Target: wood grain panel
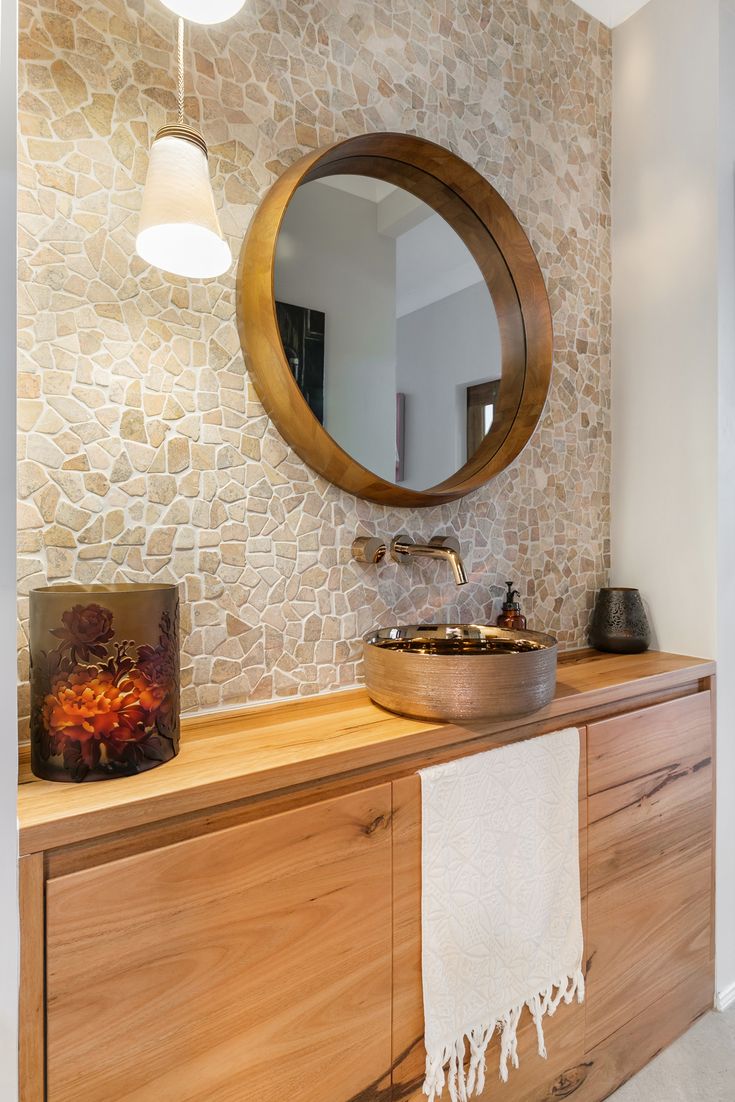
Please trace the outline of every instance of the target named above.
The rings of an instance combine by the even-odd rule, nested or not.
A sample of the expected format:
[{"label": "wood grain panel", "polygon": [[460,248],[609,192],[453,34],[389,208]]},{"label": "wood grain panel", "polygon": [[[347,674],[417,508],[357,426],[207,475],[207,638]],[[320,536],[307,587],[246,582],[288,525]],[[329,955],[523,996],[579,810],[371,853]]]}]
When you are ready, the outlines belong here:
[{"label": "wood grain panel", "polygon": [[19,1049],[19,1070],[20,1102],[45,1102],[45,978],[44,877],[43,854],[33,854],[19,860],[20,958]]},{"label": "wood grain panel", "polygon": [[694,974],[653,1005],[631,1019],[610,1037],[586,1053],[582,1061],[570,1065],[554,1080],[546,1084],[522,1102],[557,1102],[563,1098],[577,1102],[601,1102],[682,1034],[704,1013],[712,1007],[712,973]]},{"label": "wood grain panel", "polygon": [[713,865],[712,720],[710,692],[702,693],[590,725],[588,735],[589,824],[588,833],[588,894],[589,965],[587,1029],[587,1047],[597,1045],[669,991],[697,975],[711,976],[712,959]]},{"label": "wood grain panel", "polygon": [[686,698],[631,712],[589,725],[588,787],[590,795],[666,769],[675,771],[682,761],[708,761],[712,754],[712,734],[710,696],[706,691]]},{"label": "wood grain panel", "polygon": [[241,1102],[245,1097],[272,1102],[298,1098],[300,1102],[376,1102],[389,1094],[391,994],[391,790],[386,785],[48,881],[47,889],[48,973],[48,1102],[212,1102]]},{"label": "wood grain panel", "polygon": [[[612,881],[588,895],[588,970],[587,1047],[594,1047],[678,985],[695,976],[711,974],[711,843],[706,839],[685,855],[675,852],[629,876]],[[594,861],[593,849],[590,845],[590,857]]]},{"label": "wood grain panel", "polygon": [[644,776],[591,796],[588,809],[589,889],[594,890],[620,878],[626,878],[651,865],[655,866],[664,855],[670,859],[685,855],[698,845],[712,845],[713,771],[708,751],[694,741],[690,753],[678,755],[678,760]]},{"label": "wood grain panel", "polygon": [[421,970],[421,783],[418,775],[393,782],[393,991],[392,1056],[394,1101],[411,1098],[420,1099],[424,1074],[425,1052],[423,1041],[423,1003]]},{"label": "wood grain panel", "polygon": [[372,704],[364,691],[333,694],[305,702],[291,702],[184,720],[181,754],[162,768],[113,784],[60,785],[38,780],[20,787],[18,803],[21,853],[29,853],[129,830],[233,802],[261,798],[362,773],[371,777],[371,783],[412,771],[428,762],[477,751],[471,744],[485,738],[497,745],[558,727],[586,722],[593,715],[619,707],[636,698],[691,691],[714,672],[713,662],[657,653],[624,656],[587,652],[560,656],[556,697],[546,709],[516,722],[438,725],[392,715]]},{"label": "wood grain panel", "polygon": [[[393,782],[393,928],[394,958],[393,983],[393,1054],[394,1102],[421,1102],[424,1074],[425,1052],[423,1042],[423,1004],[421,970],[421,784],[418,775]],[[544,1030],[549,1058],[545,1061],[538,1056],[536,1032],[530,1017],[525,1015],[518,1035],[520,1067],[511,1071],[508,1083],[503,1084],[498,1077],[499,1051],[497,1039],[492,1042],[487,1051],[487,1082],[481,1101],[530,1102],[546,1084],[553,1082],[564,1070],[582,1059],[585,1036],[585,1007],[575,1004],[559,1007],[555,1017],[545,1019]],[[586,731],[580,731],[580,873],[582,894],[586,881]],[[587,915],[583,897],[583,924]]]}]

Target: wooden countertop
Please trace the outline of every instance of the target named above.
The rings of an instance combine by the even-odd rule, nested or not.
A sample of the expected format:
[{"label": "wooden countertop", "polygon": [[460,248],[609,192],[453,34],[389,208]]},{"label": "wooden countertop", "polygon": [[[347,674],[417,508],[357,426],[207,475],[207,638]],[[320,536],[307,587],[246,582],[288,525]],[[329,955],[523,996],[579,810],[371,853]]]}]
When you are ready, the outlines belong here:
[{"label": "wooden countertop", "polygon": [[556,697],[546,709],[513,721],[475,723],[465,726],[419,721],[394,715],[373,704],[362,689],[184,719],[180,754],[175,760],[138,777],[76,785],[35,780],[19,787],[18,808],[21,855],[57,847],[236,801],[258,797],[356,773],[411,770],[413,761],[454,746],[461,754],[472,741],[490,736],[500,744],[533,734],[558,719],[560,727],[627,702],[692,686],[715,672],[711,661],[656,652],[623,656],[578,650],[560,655]]}]

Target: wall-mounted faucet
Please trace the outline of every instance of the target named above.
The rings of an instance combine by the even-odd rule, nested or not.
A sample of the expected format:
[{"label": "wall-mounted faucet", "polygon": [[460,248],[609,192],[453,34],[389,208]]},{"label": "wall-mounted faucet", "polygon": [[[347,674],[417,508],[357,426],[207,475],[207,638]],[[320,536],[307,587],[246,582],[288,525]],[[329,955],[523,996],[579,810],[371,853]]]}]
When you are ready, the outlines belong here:
[{"label": "wall-mounted faucet", "polygon": [[467,584],[468,580],[460,552],[460,544],[454,537],[444,536],[436,536],[431,539],[428,544],[416,543],[403,533],[392,539],[390,550],[393,561],[406,564],[410,556],[421,556],[448,561],[452,568],[456,584],[461,585]]},{"label": "wall-mounted faucet", "polygon": [[[390,548],[391,558],[396,562],[406,564],[411,556],[421,556],[448,561],[451,566],[457,586],[468,584],[468,580],[460,552],[460,544],[456,538],[448,536],[434,536],[428,544],[416,543],[406,534],[400,534],[391,541]],[[377,564],[385,558],[388,549],[385,543],[377,537],[360,536],[352,542],[352,558],[361,563]]]}]

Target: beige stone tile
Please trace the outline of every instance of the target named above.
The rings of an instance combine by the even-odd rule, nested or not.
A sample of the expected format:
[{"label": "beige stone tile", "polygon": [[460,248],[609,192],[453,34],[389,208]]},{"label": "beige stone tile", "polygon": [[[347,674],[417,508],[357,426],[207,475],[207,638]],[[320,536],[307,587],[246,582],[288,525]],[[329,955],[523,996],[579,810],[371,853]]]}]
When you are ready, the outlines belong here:
[{"label": "beige stone tile", "polygon": [[[447,145],[478,168],[512,205],[531,239],[549,287],[555,326],[555,372],[544,417],[530,444],[508,471],[460,503],[409,513],[355,500],[311,473],[269,424],[245,371],[235,325],[234,268],[221,279],[193,285],[150,268],[134,254],[136,224],[151,137],[174,108],[174,20],[161,8],[127,0],[90,0],[73,20],[44,0],[22,0],[20,51],[20,306],[21,491],[19,556],[21,629],[26,637],[27,589],[46,580],[107,581],[163,575],[182,581],[182,633],[186,710],[305,694],[359,681],[359,634],[376,624],[434,618],[491,619],[497,612],[503,579],[517,578],[530,625],[554,632],[565,647],[583,644],[594,591],[608,580],[609,558],[610,374],[610,34],[568,0],[472,0],[464,5],[368,0],[247,5],[227,27],[191,27],[187,51],[187,113],[205,132],[223,227],[236,254],[255,206],[279,173],[309,148],[368,130],[400,129]],[[351,540],[358,531],[390,536],[402,529],[418,537],[453,531],[460,538],[472,581],[460,592],[435,564],[359,566],[348,557]],[[21,666],[21,708],[27,716],[26,666]]]}]

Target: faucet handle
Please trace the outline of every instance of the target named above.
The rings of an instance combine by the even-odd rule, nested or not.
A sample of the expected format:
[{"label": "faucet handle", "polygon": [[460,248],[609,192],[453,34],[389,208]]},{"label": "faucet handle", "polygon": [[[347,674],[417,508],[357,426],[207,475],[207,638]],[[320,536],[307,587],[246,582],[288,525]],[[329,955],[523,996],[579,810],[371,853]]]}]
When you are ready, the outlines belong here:
[{"label": "faucet handle", "polygon": [[390,547],[390,554],[394,562],[406,563],[410,549],[414,544],[414,540],[405,533],[400,533],[391,540]]},{"label": "faucet handle", "polygon": [[352,544],[352,556],[356,561],[364,563],[379,563],[385,556],[387,548],[385,543],[377,537],[372,537],[362,536],[355,539]]}]

